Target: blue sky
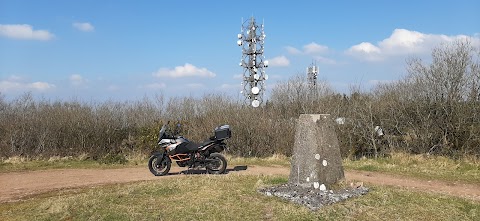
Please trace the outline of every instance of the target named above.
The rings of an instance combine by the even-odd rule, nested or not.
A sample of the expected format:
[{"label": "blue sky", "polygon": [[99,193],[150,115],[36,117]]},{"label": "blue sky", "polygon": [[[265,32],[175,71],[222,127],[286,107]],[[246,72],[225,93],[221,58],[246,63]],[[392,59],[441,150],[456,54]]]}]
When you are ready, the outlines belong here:
[{"label": "blue sky", "polygon": [[48,1],[0,0],[0,93],[10,99],[29,90],[36,96],[54,99],[80,98],[86,100],[134,100],[157,94],[168,96],[199,96],[210,93],[223,93],[235,97],[239,96],[242,69],[238,64],[241,57],[241,50],[236,44],[242,17],[246,19],[253,15],[258,22],[265,21],[265,57],[271,62],[266,72],[270,77],[266,84],[270,88],[296,74],[304,74],[306,67],[315,60],[320,69],[319,78],[328,81],[338,92],[348,92],[349,85],[356,84],[368,89],[376,83],[396,80],[405,75],[405,60],[410,57],[428,58],[432,47],[455,39],[468,38],[476,47],[480,46],[480,1],[301,1],[112,1],[108,0],[98,1],[89,0],[77,1]]}]

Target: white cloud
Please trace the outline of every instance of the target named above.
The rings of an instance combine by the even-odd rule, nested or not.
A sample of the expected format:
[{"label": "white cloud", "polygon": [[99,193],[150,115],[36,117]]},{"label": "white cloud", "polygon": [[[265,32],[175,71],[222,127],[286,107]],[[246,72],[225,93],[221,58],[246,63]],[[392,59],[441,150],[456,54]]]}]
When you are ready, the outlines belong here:
[{"label": "white cloud", "polygon": [[354,52],[360,52],[368,54],[377,54],[381,52],[380,48],[379,48],[372,44],[368,42],[363,42],[357,45],[352,46],[349,50],[349,51]]},{"label": "white cloud", "polygon": [[311,43],[304,46],[303,47],[305,53],[310,54],[315,54],[324,53],[328,51],[328,47],[323,45],[320,45],[314,42]]},{"label": "white cloud", "polygon": [[29,40],[41,40],[45,41],[54,38],[54,35],[49,32],[46,30],[33,30],[32,26],[27,24],[8,24],[4,25],[0,24],[0,36],[2,36],[14,39]]},{"label": "white cloud", "polygon": [[19,91],[31,90],[44,91],[57,87],[53,84],[52,84],[45,82],[27,82],[23,81],[23,79],[17,76],[11,76],[11,77],[5,80],[0,80],[0,91],[2,92]]},{"label": "white cloud", "polygon": [[191,64],[187,63],[183,66],[178,66],[173,69],[165,68],[160,68],[157,72],[153,73],[153,76],[158,77],[168,77],[172,78],[189,77],[207,77],[211,78],[216,76],[216,74],[210,71],[205,68],[199,68]]},{"label": "white cloud", "polygon": [[290,46],[286,46],[285,48],[287,51],[289,53],[293,55],[298,55],[302,53],[300,50],[294,47]]},{"label": "white cloud", "polygon": [[76,22],[72,24],[73,27],[81,31],[86,32],[93,32],[95,28],[94,27],[94,26],[87,22],[82,23],[80,22]]},{"label": "white cloud", "polygon": [[378,44],[382,51],[390,53],[419,52],[420,49],[427,44],[434,41],[439,41],[438,37],[443,38],[443,36],[429,35],[425,34],[415,31],[411,31],[404,29],[395,29],[391,36],[389,38],[385,39]]},{"label": "white cloud", "polygon": [[290,61],[284,56],[278,56],[273,58],[272,58],[268,60],[271,67],[283,67],[288,66],[290,65]]},{"label": "white cloud", "polygon": [[372,61],[377,61],[382,60],[390,56],[405,55],[417,54],[418,55],[430,53],[433,48],[444,42],[451,42],[457,40],[466,39],[470,40],[473,45],[480,45],[480,38],[477,36],[473,36],[460,35],[452,36],[432,34],[427,34],[415,31],[412,31],[404,29],[396,29],[392,32],[391,36],[379,42],[375,45],[369,42],[363,42],[357,45],[350,47],[345,53],[363,60]]},{"label": "white cloud", "polygon": [[4,81],[0,81],[0,91],[7,92],[5,91],[13,90],[17,90],[25,87],[24,86],[22,83],[16,82],[6,80]]},{"label": "white cloud", "polygon": [[296,55],[304,55],[311,56],[317,61],[324,64],[336,64],[338,63],[334,60],[323,56],[319,56],[319,54],[324,54],[330,51],[330,50],[327,46],[318,44],[314,42],[311,43],[303,46],[303,50],[300,50],[294,47],[290,46],[286,46],[285,48],[289,54]]},{"label": "white cloud", "polygon": [[290,46],[286,46],[285,48],[287,51],[289,53],[293,55],[308,54],[319,54],[328,52],[329,48],[326,46],[318,44],[314,42],[311,43],[303,46],[303,50],[300,50],[294,47]]},{"label": "white cloud", "polygon": [[72,85],[77,86],[83,85],[87,83],[88,80],[83,78],[81,75],[77,74],[74,74],[70,76],[69,79]]},{"label": "white cloud", "polygon": [[355,45],[348,49],[346,53],[350,55],[362,58],[366,60],[372,61],[381,60],[381,49],[374,45],[368,42],[362,42],[361,44]]},{"label": "white cloud", "polygon": [[30,89],[41,90],[46,90],[56,87],[52,84],[50,84],[46,82],[32,82],[34,83],[30,83],[25,86],[28,86],[26,87]]}]

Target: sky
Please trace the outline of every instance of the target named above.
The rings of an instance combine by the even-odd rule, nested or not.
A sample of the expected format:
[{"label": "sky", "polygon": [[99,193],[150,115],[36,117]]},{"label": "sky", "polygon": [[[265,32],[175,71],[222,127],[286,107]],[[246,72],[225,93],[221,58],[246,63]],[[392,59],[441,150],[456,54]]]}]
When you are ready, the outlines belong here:
[{"label": "sky", "polygon": [[304,75],[307,66],[315,62],[320,70],[319,79],[326,81],[339,93],[348,93],[350,85],[357,85],[367,90],[380,82],[392,82],[406,75],[406,60],[415,57],[428,61],[432,48],[460,39],[469,39],[474,46],[480,47],[480,1],[459,0],[389,1],[370,0],[362,1],[303,1],[250,1],[178,0],[174,1],[78,0],[65,1],[55,0],[0,0],[0,95],[11,99],[30,91],[34,96],[48,99],[117,100],[139,100],[147,96],[163,95],[167,97],[200,96],[207,94],[225,94],[239,99],[242,69],[238,64],[242,56],[241,49],[236,43],[243,19],[254,18],[265,25],[265,50],[264,55],[271,65],[265,70],[268,75],[266,97],[272,88],[296,75]]}]

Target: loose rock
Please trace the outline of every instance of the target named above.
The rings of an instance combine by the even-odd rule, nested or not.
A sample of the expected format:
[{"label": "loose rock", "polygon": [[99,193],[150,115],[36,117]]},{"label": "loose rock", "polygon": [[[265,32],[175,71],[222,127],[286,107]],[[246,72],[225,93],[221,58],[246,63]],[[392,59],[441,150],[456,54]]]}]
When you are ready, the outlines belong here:
[{"label": "loose rock", "polygon": [[326,205],[329,205],[343,201],[349,198],[355,197],[367,194],[369,190],[367,187],[362,186],[355,188],[349,188],[338,190],[331,190],[323,191],[318,189],[310,188],[289,184],[284,184],[282,185],[263,188],[258,191],[269,196],[274,196],[282,198],[287,200],[307,207],[312,210],[316,210]]}]

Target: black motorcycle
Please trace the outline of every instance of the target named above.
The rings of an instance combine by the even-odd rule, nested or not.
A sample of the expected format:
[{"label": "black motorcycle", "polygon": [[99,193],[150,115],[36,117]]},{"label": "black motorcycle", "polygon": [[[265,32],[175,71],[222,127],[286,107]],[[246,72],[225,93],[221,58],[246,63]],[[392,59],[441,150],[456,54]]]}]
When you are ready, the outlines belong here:
[{"label": "black motorcycle", "polygon": [[163,125],[159,132],[158,144],[162,150],[158,152],[153,152],[148,162],[151,173],[157,176],[162,176],[168,174],[173,160],[181,167],[198,168],[205,168],[208,173],[213,174],[220,174],[225,173],[227,165],[225,157],[219,153],[226,149],[225,140],[231,137],[231,133],[229,125],[223,125],[215,128],[214,135],[204,142],[199,144],[192,142],[181,136],[167,135],[167,125]]}]

